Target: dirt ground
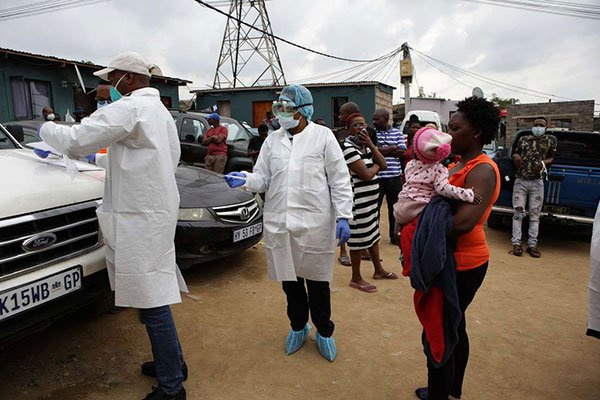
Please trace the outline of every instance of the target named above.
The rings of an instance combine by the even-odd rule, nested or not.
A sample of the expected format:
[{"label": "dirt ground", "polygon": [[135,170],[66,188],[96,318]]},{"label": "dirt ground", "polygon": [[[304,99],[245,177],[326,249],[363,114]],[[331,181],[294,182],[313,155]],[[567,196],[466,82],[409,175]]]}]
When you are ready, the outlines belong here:
[{"label": "dirt ground", "polygon": [[[339,355],[333,364],[319,356],[312,330],[311,338],[300,351],[291,356],[285,356],[284,343],[289,327],[285,311],[285,300],[279,284],[267,280],[263,246],[259,245],[240,255],[188,271],[185,275],[191,294],[173,308],[190,375],[185,385],[189,399],[414,399],[414,389],[426,383],[425,361],[420,340],[421,329],[412,307],[412,290],[406,277],[395,281],[377,281],[378,293],[367,294],[348,287],[350,269],[336,264],[332,292],[333,318],[336,324],[335,336]],[[488,276],[466,315],[471,344],[471,354],[462,399],[600,399],[600,341],[585,336],[587,317],[587,288],[589,269],[589,234],[581,230],[542,226],[541,259],[517,258],[506,253],[510,246],[509,228],[487,231],[492,253]],[[119,313],[93,317],[78,315],[65,318],[43,332],[29,337],[0,351],[0,399],[141,399],[156,382],[141,375],[138,364],[151,358],[147,334],[134,309]],[[382,240],[381,249],[385,267],[400,273],[397,248]],[[369,276],[373,266],[363,263],[364,276]]]}]

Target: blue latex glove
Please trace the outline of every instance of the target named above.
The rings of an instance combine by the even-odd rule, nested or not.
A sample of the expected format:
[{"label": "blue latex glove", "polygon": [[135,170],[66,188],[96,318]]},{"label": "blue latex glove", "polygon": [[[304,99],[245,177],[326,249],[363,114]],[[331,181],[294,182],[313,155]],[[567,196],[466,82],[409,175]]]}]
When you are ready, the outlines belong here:
[{"label": "blue latex glove", "polygon": [[[224,178],[228,185],[232,188],[240,187],[241,186],[245,184],[246,180],[246,174],[242,172],[230,172],[230,173],[224,176]],[[243,179],[235,178],[237,177],[245,178]]]},{"label": "blue latex glove", "polygon": [[344,218],[340,218],[337,222],[336,227],[336,239],[339,239],[338,244],[340,247],[343,243],[347,242],[350,237],[350,229],[349,225],[348,220]]},{"label": "blue latex glove", "polygon": [[45,151],[35,148],[34,147],[34,152],[38,157],[42,158],[46,158],[50,155],[50,151]]},{"label": "blue latex glove", "polygon": [[90,163],[95,164],[96,160],[96,154],[94,153],[85,157],[86,160]]}]

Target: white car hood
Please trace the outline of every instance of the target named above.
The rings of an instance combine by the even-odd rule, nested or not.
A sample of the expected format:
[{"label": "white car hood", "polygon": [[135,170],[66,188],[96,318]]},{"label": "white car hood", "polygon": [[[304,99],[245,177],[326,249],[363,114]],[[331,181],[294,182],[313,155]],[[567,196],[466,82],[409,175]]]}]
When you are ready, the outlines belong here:
[{"label": "white car hood", "polygon": [[68,205],[102,198],[103,192],[105,170],[80,172],[72,180],[65,168],[42,163],[32,150],[23,149],[16,150],[0,150],[0,219]]}]

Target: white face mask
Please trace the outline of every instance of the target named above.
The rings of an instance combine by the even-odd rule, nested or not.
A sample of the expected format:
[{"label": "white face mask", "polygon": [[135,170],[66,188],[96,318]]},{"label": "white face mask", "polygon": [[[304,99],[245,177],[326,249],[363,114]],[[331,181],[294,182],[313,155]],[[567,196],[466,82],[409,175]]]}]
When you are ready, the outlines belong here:
[{"label": "white face mask", "polygon": [[545,132],[545,127],[532,127],[532,133],[537,137],[542,136]]},{"label": "white face mask", "polygon": [[291,118],[287,118],[279,117],[278,120],[281,126],[286,129],[292,129],[296,128],[299,124],[300,120],[299,119],[297,120],[292,117]]},{"label": "white face mask", "polygon": [[51,121],[55,120],[55,114],[53,113],[51,113],[47,115],[46,118],[49,121]]}]

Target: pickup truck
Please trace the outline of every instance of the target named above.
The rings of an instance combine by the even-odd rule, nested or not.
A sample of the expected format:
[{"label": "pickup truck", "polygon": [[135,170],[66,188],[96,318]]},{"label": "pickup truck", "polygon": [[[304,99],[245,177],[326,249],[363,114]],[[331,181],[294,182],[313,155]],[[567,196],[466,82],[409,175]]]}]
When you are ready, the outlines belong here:
[{"label": "pickup truck", "polygon": [[23,130],[13,126],[14,137],[0,124],[0,347],[11,341],[44,327],[69,312],[87,305],[97,305],[100,298],[108,308],[111,294],[107,278],[103,244],[95,212],[102,199],[104,181],[104,170],[81,172],[72,180],[65,168],[43,162],[29,149],[24,148],[18,143],[24,139]]},{"label": "pickup truck", "polygon": [[[554,135],[557,139],[557,150],[553,164],[549,167],[547,177],[544,183],[544,204],[541,214],[541,219],[572,225],[592,225],[596,209],[600,200],[600,134],[590,132],[568,131],[556,131],[548,130],[547,134]],[[512,197],[512,189],[514,182],[512,158],[512,153],[518,141],[522,136],[532,134],[530,130],[518,131],[511,147],[503,150],[494,159],[499,167],[502,183],[500,195],[488,220],[488,226],[494,228],[501,225],[513,216]]]}]

